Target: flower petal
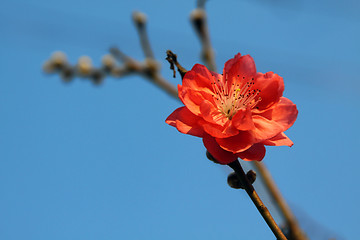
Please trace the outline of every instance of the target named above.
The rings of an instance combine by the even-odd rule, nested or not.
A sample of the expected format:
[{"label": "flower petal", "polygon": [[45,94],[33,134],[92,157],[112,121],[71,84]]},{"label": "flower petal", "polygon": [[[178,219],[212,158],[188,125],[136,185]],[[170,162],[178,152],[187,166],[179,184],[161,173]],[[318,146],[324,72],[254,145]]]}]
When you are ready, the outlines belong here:
[{"label": "flower petal", "polygon": [[206,121],[203,120],[198,123],[203,127],[204,131],[213,137],[220,138],[225,138],[237,135],[240,132],[236,128],[232,126],[231,122],[229,121],[223,126],[215,124],[210,123]]},{"label": "flower petal", "polygon": [[263,140],[262,144],[272,146],[287,146],[291,147],[293,144],[293,142],[283,133],[279,133],[279,134],[272,138],[264,141]]},{"label": "flower petal", "polygon": [[233,116],[232,121],[233,125],[239,130],[240,130],[244,131],[253,129],[255,127],[253,122],[252,119],[252,114],[250,108],[246,108],[248,109],[239,109],[237,113]]},{"label": "flower petal", "polygon": [[185,107],[181,107],[177,109],[169,116],[168,117],[165,122],[170,125],[175,127],[182,133],[191,135],[199,137],[203,137],[204,132],[203,128],[197,123],[202,119],[198,117],[191,112]]},{"label": "flower petal", "polygon": [[291,127],[294,123],[297,117],[298,113],[298,111],[296,105],[290,100],[284,97],[281,97],[280,100],[279,104],[278,104],[273,108],[272,113],[272,120],[276,122],[281,125],[282,125],[283,129],[282,131],[284,131]]},{"label": "flower petal", "polygon": [[261,93],[258,95],[260,96],[262,100],[256,105],[260,110],[266,109],[270,107],[274,104],[278,102],[279,102],[280,98],[283,94],[284,88],[284,83],[282,77],[272,72],[269,72],[264,74],[262,73],[258,73],[256,79],[255,86],[254,84],[254,89],[260,89]]},{"label": "flower petal", "polygon": [[259,115],[253,115],[253,120],[255,127],[251,132],[255,139],[255,142],[261,142],[263,141],[271,138],[283,131],[283,129],[282,125],[281,125],[276,122]]},{"label": "flower petal", "polygon": [[211,94],[205,92],[193,90],[189,88],[179,87],[182,85],[178,85],[179,97],[180,99],[189,110],[194,114],[198,116],[201,115],[200,108],[201,103],[205,100],[212,101],[212,97]]},{"label": "flower petal", "polygon": [[259,143],[255,144],[247,150],[243,152],[237,153],[236,155],[242,159],[246,161],[260,161],[264,158],[266,151],[266,150],[263,144]]},{"label": "flower petal", "polygon": [[211,72],[204,66],[200,64],[195,64],[192,70],[188,71],[185,75],[182,82],[182,85],[186,90],[187,88],[192,89],[198,91],[203,91],[212,94],[213,90],[211,83],[215,81],[217,79],[222,79],[222,75],[215,73]]},{"label": "flower petal", "polygon": [[229,119],[222,114],[214,104],[209,101],[205,100],[201,103],[200,108],[201,116],[202,116],[204,120],[208,121],[208,122],[223,126],[228,122],[229,122]]},{"label": "flower petal", "polygon": [[250,55],[241,56],[240,52],[239,54],[235,55],[233,59],[228,60],[225,64],[225,66],[223,72],[223,76],[226,77],[230,85],[236,81],[239,82],[238,78],[239,79],[247,79],[244,81],[247,81],[252,78],[257,76],[256,75],[256,67],[255,63],[253,59]]},{"label": "flower petal", "polygon": [[281,97],[279,103],[274,105],[270,109],[263,111],[253,111],[254,115],[259,115],[271,121],[273,121],[282,126],[282,131],[285,131],[294,124],[298,114],[298,111],[296,105],[291,101],[285,97]]},{"label": "flower petal", "polygon": [[216,140],[220,147],[227,151],[229,151],[235,153],[242,152],[246,150],[252,146],[254,142],[254,139],[252,135],[247,131],[239,131],[239,134],[236,135],[231,137],[225,138],[216,138]]},{"label": "flower petal", "polygon": [[205,134],[203,138],[203,141],[204,145],[211,155],[221,164],[228,164],[236,160],[237,160],[237,156],[230,152],[226,151],[220,147],[213,137],[212,137],[209,135]]}]

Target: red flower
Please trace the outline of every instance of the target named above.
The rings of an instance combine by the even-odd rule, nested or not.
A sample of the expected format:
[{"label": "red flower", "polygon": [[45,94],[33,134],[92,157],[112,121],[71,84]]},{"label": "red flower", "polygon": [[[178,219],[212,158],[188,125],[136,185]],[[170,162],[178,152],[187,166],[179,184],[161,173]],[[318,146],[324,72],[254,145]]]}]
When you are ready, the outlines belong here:
[{"label": "red flower", "polygon": [[242,56],[239,52],[234,58],[226,62],[222,75],[209,71],[205,66],[198,64],[185,74],[182,85],[178,85],[179,98],[186,105],[177,109],[166,119],[166,123],[177,128],[180,132],[203,138],[204,145],[214,158],[221,164],[227,164],[234,161],[239,157],[244,160],[250,161],[254,160],[261,161],[265,155],[265,145],[276,146],[285,145],[290,146],[294,144],[283,132],[293,125],[297,117],[298,112],[296,106],[288,99],[282,96],[284,89],[283,79],[279,75],[269,72],[264,74],[256,72],[256,68],[253,58],[249,55]]}]

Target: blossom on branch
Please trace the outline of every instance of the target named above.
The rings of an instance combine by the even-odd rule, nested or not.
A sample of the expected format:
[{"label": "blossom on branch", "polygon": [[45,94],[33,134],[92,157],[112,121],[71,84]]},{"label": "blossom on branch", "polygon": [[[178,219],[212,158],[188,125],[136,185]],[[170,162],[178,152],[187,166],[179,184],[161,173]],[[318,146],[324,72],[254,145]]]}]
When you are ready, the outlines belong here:
[{"label": "blossom on branch", "polygon": [[283,132],[293,125],[297,117],[298,112],[295,104],[287,98],[283,97],[284,85],[282,77],[272,72],[264,73],[257,72],[253,58],[249,55],[242,56],[239,52],[236,56],[226,62],[222,75],[208,70],[205,66],[197,64],[184,75],[182,85],[178,85],[178,95],[185,106],[178,108],[166,119],[166,123],[177,128],[180,132],[202,138],[206,148],[213,157],[221,164],[228,164],[234,161],[239,157],[244,160],[249,161],[255,160],[260,161],[265,157],[265,145],[276,146],[286,145],[291,147],[293,143]]}]

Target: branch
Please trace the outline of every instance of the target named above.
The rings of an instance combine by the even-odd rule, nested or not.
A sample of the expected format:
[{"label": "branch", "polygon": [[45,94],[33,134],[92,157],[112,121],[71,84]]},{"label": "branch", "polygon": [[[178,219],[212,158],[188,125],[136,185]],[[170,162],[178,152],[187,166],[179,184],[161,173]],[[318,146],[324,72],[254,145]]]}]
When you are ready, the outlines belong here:
[{"label": "branch", "polygon": [[178,99],[178,93],[176,87],[165,79],[160,72],[160,68],[159,64],[155,59],[149,58],[145,59],[143,63],[137,61],[129,57],[124,54],[117,48],[111,48],[110,51],[115,58],[120,60],[124,62],[125,67],[121,68],[115,68],[113,71],[113,75],[119,77],[123,76],[128,72],[132,73],[136,73],[141,75],[145,77],[151,82],[157,85],[171,96]]},{"label": "branch", "polygon": [[207,0],[197,0],[197,8],[205,9],[205,4]]},{"label": "branch", "polygon": [[133,12],[133,20],[136,27],[138,31],[140,42],[144,53],[146,58],[149,58],[154,59],[154,55],[152,50],[150,44],[146,30],[146,23],[147,19],[145,14],[137,11]]},{"label": "branch", "polygon": [[194,28],[200,39],[202,45],[202,49],[201,56],[202,58],[209,70],[216,72],[215,54],[211,44],[210,39],[208,28],[206,13],[204,9],[204,7],[205,1],[198,0],[198,8],[192,11],[190,18]]},{"label": "branch", "polygon": [[84,56],[80,57],[75,65],[71,65],[67,60],[67,58],[65,54],[61,52],[56,52],[52,54],[49,60],[44,63],[43,68],[44,72],[49,73],[47,74],[57,73],[60,75],[64,82],[69,82],[75,77],[80,77],[89,79],[95,84],[100,84],[106,74],[108,74],[115,65],[114,59],[109,55],[104,55],[102,61],[102,66],[98,68],[92,67],[92,60],[88,56]]},{"label": "branch", "polygon": [[227,165],[229,166],[234,170],[247,193],[260,213],[267,224],[277,238],[279,240],[287,240],[287,239],[280,229],[276,223],[268,210],[264,204],[259,197],[257,193],[252,185],[249,181],[247,176],[241,166],[238,160],[237,160]]},{"label": "branch", "polygon": [[[177,88],[163,77],[160,72],[160,65],[154,58],[146,32],[146,18],[145,14],[138,12],[133,12],[133,20],[138,31],[141,45],[146,59],[142,62],[138,61],[128,56],[119,49],[115,47],[110,49],[110,54],[105,55],[102,60],[102,66],[97,68],[92,66],[90,57],[81,57],[76,65],[72,65],[68,62],[64,53],[58,52],[54,53],[44,64],[43,68],[46,73],[56,73],[60,75],[65,82],[69,82],[75,77],[80,77],[89,79],[96,84],[100,84],[105,77],[108,76],[119,78],[132,74],[139,74],[161,88],[171,96],[179,100],[178,95]],[[186,73],[186,70],[179,65]]]},{"label": "branch", "polygon": [[265,185],[271,197],[277,205],[285,220],[289,231],[289,239],[296,240],[309,240],[306,236],[302,231],[296,219],[288,205],[283,197],[269,171],[263,163],[259,162],[255,162],[254,164],[262,178]]}]

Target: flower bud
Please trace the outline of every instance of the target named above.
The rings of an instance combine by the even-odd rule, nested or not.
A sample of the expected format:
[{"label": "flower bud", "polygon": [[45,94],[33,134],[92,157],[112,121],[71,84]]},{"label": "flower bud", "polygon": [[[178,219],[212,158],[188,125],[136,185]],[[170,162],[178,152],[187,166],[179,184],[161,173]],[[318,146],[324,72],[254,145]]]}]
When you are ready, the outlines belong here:
[{"label": "flower bud", "polygon": [[77,67],[80,74],[85,76],[90,74],[92,69],[92,61],[90,57],[86,56],[83,56],[79,58]]},{"label": "flower bud", "polygon": [[[244,186],[235,172],[228,174],[227,182],[230,187],[237,189],[244,189]],[[252,184],[255,182],[256,178],[256,172],[252,170],[251,170],[247,172],[246,176],[249,182]]]},{"label": "flower bud", "polygon": [[249,170],[246,175],[250,183],[253,184],[255,182],[256,178],[256,172],[252,170]]},{"label": "flower bud", "polygon": [[198,21],[202,21],[206,16],[205,10],[197,8],[199,9],[195,9],[191,12],[190,16],[190,20],[194,22],[195,24]]},{"label": "flower bud", "polygon": [[65,66],[67,62],[67,58],[65,54],[65,53],[58,51],[53,53],[50,59],[50,61],[53,65],[56,70],[63,68],[64,64]]},{"label": "flower bud", "polygon": [[115,60],[113,56],[109,54],[107,54],[103,56],[101,62],[102,60],[102,64],[105,70],[106,71],[110,72],[113,69],[115,65]]},{"label": "flower bud", "polygon": [[233,188],[238,189],[244,189],[244,187],[240,180],[239,179],[239,178],[235,172],[233,172],[229,174],[227,180],[228,185]]},{"label": "flower bud", "polygon": [[193,25],[200,37],[202,40],[205,36],[204,25],[205,24],[206,14],[204,10],[202,9],[196,9],[192,11],[190,15],[190,19],[193,24]]},{"label": "flower bud", "polygon": [[132,15],[133,21],[139,26],[137,27],[141,27],[146,23],[147,19],[146,15],[143,13],[138,11],[134,11]]}]

